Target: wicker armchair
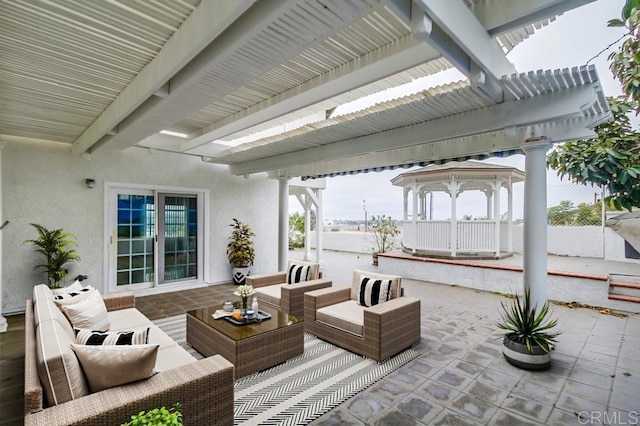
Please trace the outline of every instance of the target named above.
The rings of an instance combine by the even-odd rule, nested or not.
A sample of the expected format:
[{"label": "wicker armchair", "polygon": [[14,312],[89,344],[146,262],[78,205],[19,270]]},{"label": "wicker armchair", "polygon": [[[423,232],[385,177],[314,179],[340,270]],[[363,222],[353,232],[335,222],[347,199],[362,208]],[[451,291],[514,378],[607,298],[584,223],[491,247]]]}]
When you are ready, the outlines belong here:
[{"label": "wicker armchair", "polygon": [[[331,287],[332,283],[331,280],[321,278],[320,265],[317,263],[294,260],[290,260],[287,271],[281,271],[276,273],[247,276],[246,281],[246,285],[251,285],[256,289],[256,293],[259,303],[265,303],[288,314],[301,318],[303,318],[304,312],[304,294],[308,291]],[[292,265],[305,266],[309,266],[309,280],[293,284],[287,284],[287,275]]]},{"label": "wicker armchair", "polygon": [[[319,338],[356,353],[381,362],[420,341],[420,299],[402,296],[401,277],[354,270],[352,286],[346,287],[334,287],[305,293],[304,317],[305,323],[305,331],[315,335]],[[359,288],[363,276],[375,279],[392,280],[391,300],[368,307],[359,304]]]}]

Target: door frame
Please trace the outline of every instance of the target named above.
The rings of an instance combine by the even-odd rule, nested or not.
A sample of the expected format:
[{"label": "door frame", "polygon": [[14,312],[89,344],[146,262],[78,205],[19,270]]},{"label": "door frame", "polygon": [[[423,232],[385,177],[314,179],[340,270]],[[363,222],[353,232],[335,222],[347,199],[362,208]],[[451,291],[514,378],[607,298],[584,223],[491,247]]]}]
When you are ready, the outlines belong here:
[{"label": "door frame", "polygon": [[[209,236],[210,232],[209,207],[209,189],[196,188],[114,182],[104,182],[103,221],[104,254],[103,259],[103,290],[105,294],[121,291],[132,291],[136,293],[152,293],[175,289],[200,283],[205,283],[209,281]],[[114,217],[117,213],[117,205],[112,204],[118,193],[124,193],[128,191],[148,191],[152,192],[157,206],[159,193],[183,194],[196,195],[199,208],[198,217],[201,222],[202,231],[198,240],[198,247],[201,251],[201,261],[198,269],[202,279],[189,280],[176,282],[165,282],[159,287],[158,283],[157,238],[154,238],[156,246],[154,254],[154,281],[151,287],[146,285],[140,286],[136,284],[118,287],[115,270],[110,269],[116,265],[117,257],[117,227],[112,227]],[[156,219],[155,228],[156,236],[158,231],[158,224]]]}]

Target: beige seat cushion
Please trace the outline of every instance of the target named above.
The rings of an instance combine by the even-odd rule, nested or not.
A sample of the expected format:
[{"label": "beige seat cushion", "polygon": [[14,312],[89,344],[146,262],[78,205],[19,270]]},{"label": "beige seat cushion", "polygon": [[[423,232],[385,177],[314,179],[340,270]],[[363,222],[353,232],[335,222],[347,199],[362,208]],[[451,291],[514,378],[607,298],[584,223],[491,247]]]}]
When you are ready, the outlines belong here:
[{"label": "beige seat cushion", "polygon": [[288,284],[277,284],[275,285],[265,286],[256,288],[256,295],[260,301],[264,301],[275,306],[280,306],[281,294],[281,288]]},{"label": "beige seat cushion", "polygon": [[359,336],[363,336],[364,314],[364,307],[360,305],[354,300],[349,300],[318,309],[316,312],[316,318],[317,322],[324,323],[336,328]]},{"label": "beige seat cushion", "polygon": [[366,276],[372,278],[385,280],[390,279],[392,280],[391,291],[391,295],[390,300],[399,297],[401,289],[401,276],[380,274],[378,273],[359,270],[354,270],[353,274],[351,292],[351,299],[357,301],[359,298],[359,292],[361,280],[361,276]]},{"label": "beige seat cushion", "polygon": [[150,325],[151,321],[139,311],[135,308],[130,308],[113,311],[109,311],[107,315],[111,324],[109,330],[112,331],[119,331],[139,329]]},{"label": "beige seat cushion", "polygon": [[158,351],[155,368],[159,372],[170,370],[189,363],[198,361],[183,348],[175,344],[173,347],[162,348]]}]

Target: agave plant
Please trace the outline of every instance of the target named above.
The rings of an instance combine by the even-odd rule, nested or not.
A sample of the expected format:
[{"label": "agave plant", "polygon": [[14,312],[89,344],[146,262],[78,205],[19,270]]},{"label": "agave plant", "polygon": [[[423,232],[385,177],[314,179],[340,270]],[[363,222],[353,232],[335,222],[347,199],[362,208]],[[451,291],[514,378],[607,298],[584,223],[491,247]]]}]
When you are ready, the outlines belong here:
[{"label": "agave plant", "polygon": [[527,288],[522,301],[519,297],[514,297],[514,301],[510,306],[501,301],[502,309],[501,316],[502,320],[496,325],[506,331],[506,337],[518,343],[526,345],[528,352],[534,353],[533,346],[539,346],[545,353],[549,353],[550,344],[556,342],[556,338],[560,333],[551,331],[557,324],[557,319],[550,320],[549,316],[551,312],[547,301],[538,311],[531,304],[530,293]]},{"label": "agave plant", "polygon": [[38,238],[26,240],[25,243],[31,243],[36,247],[35,251],[44,255],[46,259],[46,263],[39,264],[34,267],[34,270],[43,269],[47,274],[47,282],[50,287],[58,287],[60,283],[69,272],[65,267],[68,263],[81,259],[75,250],[70,248],[72,245],[76,245],[76,241],[74,235],[62,229],[56,229],[50,230],[43,226],[38,224],[30,223],[37,231],[39,235]]}]

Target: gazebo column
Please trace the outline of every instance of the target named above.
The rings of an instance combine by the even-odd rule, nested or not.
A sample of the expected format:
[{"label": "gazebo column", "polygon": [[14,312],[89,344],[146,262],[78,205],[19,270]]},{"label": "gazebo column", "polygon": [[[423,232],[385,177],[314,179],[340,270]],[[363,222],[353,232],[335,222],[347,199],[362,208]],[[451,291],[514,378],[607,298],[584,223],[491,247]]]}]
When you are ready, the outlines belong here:
[{"label": "gazebo column", "polygon": [[526,141],[522,146],[525,156],[524,218],[524,252],[523,256],[524,282],[524,290],[530,292],[532,306],[538,310],[547,302],[548,296],[547,261],[547,208],[546,175],[546,154],[552,144],[547,138],[535,138]]},{"label": "gazebo column", "polygon": [[[0,230],[0,332],[5,332],[7,329],[7,320],[1,315],[2,303],[3,286],[2,273],[2,230]],[[0,223],[4,222],[2,215],[2,204],[3,204],[1,172],[2,166],[2,152],[6,146],[6,142],[0,139]]]},{"label": "gazebo column", "polygon": [[500,245],[501,231],[500,227],[501,223],[500,206],[500,198],[501,180],[498,179],[494,184],[493,191],[493,198],[494,204],[493,209],[494,231],[495,253],[496,258],[500,256]]},{"label": "gazebo column", "polygon": [[408,221],[408,194],[410,189],[404,186],[403,191],[403,221]]},{"label": "gazebo column", "polygon": [[449,188],[448,189],[451,199],[451,206],[450,229],[450,252],[451,256],[456,256],[457,250],[457,214],[456,209],[458,192],[460,185],[460,183],[456,181],[455,177],[451,177],[451,182],[445,185]]},{"label": "gazebo column", "polygon": [[282,271],[286,270],[287,265],[288,247],[288,221],[289,213],[288,209],[289,201],[289,177],[278,177],[279,187],[279,205],[278,228],[278,270]]},{"label": "gazebo column", "polygon": [[425,194],[421,189],[419,192],[419,219],[424,219],[425,217],[426,208],[425,203]]},{"label": "gazebo column", "polygon": [[485,192],[486,200],[486,216],[487,220],[491,220],[493,218],[492,209],[492,205],[494,189],[493,188],[483,190],[484,194]]}]

